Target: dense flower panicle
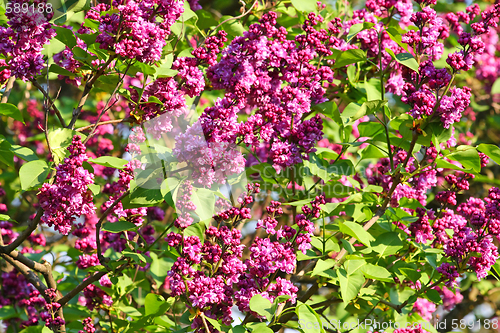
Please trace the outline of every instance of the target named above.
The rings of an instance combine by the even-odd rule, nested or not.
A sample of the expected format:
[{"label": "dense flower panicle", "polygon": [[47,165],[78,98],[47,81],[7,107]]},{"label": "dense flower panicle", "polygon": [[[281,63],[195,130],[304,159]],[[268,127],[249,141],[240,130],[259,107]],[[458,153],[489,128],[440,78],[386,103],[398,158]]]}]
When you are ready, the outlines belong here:
[{"label": "dense flower panicle", "polygon": [[[108,49],[114,51],[117,55],[127,59],[135,59],[142,62],[151,63],[161,59],[163,47],[165,46],[167,37],[171,32],[170,28],[181,15],[184,11],[183,0],[151,1],[115,0],[112,5],[118,9],[119,13],[107,13],[103,15],[99,13],[109,10],[109,5],[100,4],[94,7],[87,13],[87,17],[99,21],[99,34],[96,40],[100,45],[100,49]],[[82,26],[79,33],[91,33],[88,29]]]},{"label": "dense flower panicle", "polygon": [[38,325],[40,319],[44,321],[51,317],[46,308],[47,303],[43,296],[29,283],[23,275],[14,269],[14,270],[7,272],[3,272],[0,276],[0,280],[2,287],[0,290],[0,307],[11,306],[15,306],[24,310],[28,318],[24,320],[17,318],[6,319],[2,321],[8,325],[18,323],[20,327],[34,326]]},{"label": "dense flower panicle", "polygon": [[[306,34],[297,36],[295,41],[285,39],[288,32],[282,27],[276,28],[277,13],[270,12],[263,15],[259,22],[251,25],[242,37],[235,38],[223,52],[221,60],[208,68],[207,75],[215,89],[225,89],[225,100],[219,102],[216,108],[208,108],[202,116],[202,123],[204,132],[232,143],[241,135],[246,144],[256,146],[261,142],[270,143],[270,158],[273,162],[273,166],[279,171],[284,168],[301,162],[309,152],[313,152],[313,144],[322,138],[322,125],[319,117],[304,122],[301,117],[309,111],[312,103],[320,103],[326,101],[323,96],[325,91],[321,83],[333,80],[333,73],[327,65],[317,67],[309,62],[319,55],[331,55],[329,32],[324,30],[318,31],[313,27],[324,19],[311,13],[302,28]],[[248,113],[255,111],[245,122],[237,124],[237,113],[242,110]],[[220,131],[229,133],[221,137]]]},{"label": "dense flower panicle", "polygon": [[[172,131],[176,118],[186,115],[189,111],[187,107],[183,92],[179,88],[178,83],[172,78],[160,78],[145,87],[143,92],[140,96],[137,90],[131,87],[128,88],[131,94],[131,100],[134,101],[130,103],[131,115],[139,120],[140,122],[145,124],[146,131],[150,134],[157,140],[161,139],[162,134]],[[151,96],[156,99],[151,101]]]},{"label": "dense flower panicle", "polygon": [[178,76],[181,81],[180,87],[181,91],[182,91],[191,97],[197,96],[201,94],[205,87],[205,82],[203,73],[198,67],[198,59],[189,57],[178,57],[172,66],[172,69],[178,70]]},{"label": "dense flower panicle", "polygon": [[65,235],[69,233],[77,216],[85,214],[92,214],[96,209],[92,201],[93,197],[88,185],[94,184],[93,175],[81,166],[88,158],[85,152],[85,146],[83,145],[79,136],[75,136],[70,147],[68,149],[71,154],[64,162],[57,166],[54,184],[44,183],[38,195],[40,206],[44,211],[41,220],[49,226],[54,226],[54,229]]},{"label": "dense flower panicle", "polygon": [[245,159],[234,143],[213,141],[205,137],[202,127],[201,120],[186,129],[184,133],[177,135],[175,139],[176,143],[172,152],[179,162],[186,162],[192,171],[191,177],[196,180],[194,184],[209,187],[214,183],[220,185],[225,184],[228,177],[232,175],[237,175],[244,171]]},{"label": "dense flower panicle", "polygon": [[413,307],[413,311],[417,312],[422,318],[423,320],[428,322],[432,320],[432,315],[436,310],[436,305],[430,301],[426,299],[422,298],[417,298],[416,302],[415,302]]},{"label": "dense flower panicle", "polygon": [[199,64],[207,64],[211,66],[217,64],[217,56],[220,52],[226,41],[227,43],[227,31],[219,30],[216,35],[212,36],[208,36],[205,41],[204,45],[197,48],[191,53],[197,60]]},{"label": "dense flower panicle", "polygon": [[[260,184],[250,184],[246,187],[248,192],[241,195],[237,201],[242,206],[229,208],[220,212],[214,218],[220,227],[210,226],[206,229],[203,243],[197,236],[190,236],[186,237],[173,232],[169,233],[165,239],[169,246],[176,248],[180,255],[168,273],[166,284],[174,296],[185,295],[188,300],[188,308],[199,308],[207,317],[219,320],[226,324],[231,323],[231,306],[236,305],[241,311],[250,311],[249,302],[252,296],[259,294],[272,301],[279,295],[290,295],[289,302],[295,302],[298,288],[288,281],[279,277],[274,281],[270,281],[270,276],[278,272],[291,273],[295,270],[296,262],[295,249],[288,238],[281,241],[272,241],[268,238],[257,237],[254,243],[249,247],[250,257],[245,262],[241,260],[245,246],[241,244],[241,232],[235,228],[231,229],[222,222],[232,222],[234,227],[239,220],[251,218],[250,211],[247,206],[254,201],[252,195],[260,192]],[[274,201],[266,209],[269,215],[275,217],[283,213],[280,203]],[[204,325],[200,317],[196,317],[191,327],[198,331],[202,332]],[[322,202],[317,200],[313,202],[313,209],[305,209],[308,215],[315,216],[317,207]]]},{"label": "dense flower panicle", "polygon": [[[36,10],[20,10],[17,12],[13,10],[6,14],[8,20],[8,27],[0,27],[0,54],[6,58],[6,64],[12,75],[24,81],[27,81],[40,74],[45,65],[43,58],[42,51],[44,47],[56,34],[55,30],[49,22],[50,17],[46,17],[43,12]],[[14,9],[16,5],[22,6],[24,4],[31,5],[29,0],[15,0],[10,3]],[[40,4],[45,4],[45,1],[41,1]]]},{"label": "dense flower panicle", "polygon": [[426,210],[418,207],[416,211],[419,218],[417,221],[411,223],[409,227],[412,237],[415,237],[415,241],[418,243],[425,243],[429,240],[433,240],[434,238],[429,220],[430,218],[431,220],[435,219],[434,212],[431,210],[427,211]]},{"label": "dense flower panicle", "polygon": [[463,300],[463,296],[458,289],[454,292],[446,287],[446,286],[441,287],[435,287],[435,291],[436,289],[440,294],[443,301],[443,306],[446,311],[450,311],[454,308],[456,304],[460,304]]}]

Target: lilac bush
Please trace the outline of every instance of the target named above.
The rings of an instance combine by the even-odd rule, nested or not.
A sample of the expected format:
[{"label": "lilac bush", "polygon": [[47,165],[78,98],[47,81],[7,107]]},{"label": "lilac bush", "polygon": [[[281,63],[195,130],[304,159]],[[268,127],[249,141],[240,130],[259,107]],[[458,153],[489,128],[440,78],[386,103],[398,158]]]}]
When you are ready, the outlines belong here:
[{"label": "lilac bush", "polygon": [[[306,332],[365,332],[428,333],[470,329],[498,330],[496,291],[500,285],[498,244],[500,240],[499,136],[499,4],[409,0],[369,0],[361,4],[337,1],[334,5],[308,0],[211,3],[205,1],[149,0],[51,4],[40,0],[8,1],[0,11],[0,117],[5,124],[0,132],[0,332],[277,332],[285,329]],[[465,319],[475,317],[472,327]]]}]

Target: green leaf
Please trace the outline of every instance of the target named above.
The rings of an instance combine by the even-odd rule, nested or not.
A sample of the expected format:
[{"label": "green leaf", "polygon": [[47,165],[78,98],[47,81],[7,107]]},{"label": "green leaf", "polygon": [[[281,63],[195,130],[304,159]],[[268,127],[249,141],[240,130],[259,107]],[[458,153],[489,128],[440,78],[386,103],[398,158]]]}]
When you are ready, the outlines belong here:
[{"label": "green leaf", "polygon": [[377,238],[372,244],[372,250],[378,253],[380,257],[382,257],[395,254],[403,247],[403,243],[400,238],[398,233],[394,232],[388,232],[380,235]]},{"label": "green leaf", "polygon": [[323,103],[314,105],[313,109],[334,120],[337,124],[342,125],[342,121],[340,115],[340,113],[338,107],[336,103],[332,101],[328,101]]},{"label": "green leaf", "polygon": [[48,132],[48,138],[53,154],[54,160],[58,165],[66,157],[70,154],[67,148],[71,145],[74,135],[77,135],[81,137],[82,141],[84,141],[86,137],[85,135],[75,131],[65,128],[59,128]]},{"label": "green leaf", "polygon": [[344,265],[348,275],[351,275],[357,273],[357,274],[362,273],[362,270],[361,269],[366,265],[366,261],[364,260],[352,259],[345,261]]},{"label": "green leaf", "polygon": [[128,161],[121,158],[110,156],[103,156],[93,159],[89,159],[88,162],[89,162],[104,166],[119,169],[123,169],[124,167],[128,162]]},{"label": "green leaf", "polygon": [[195,223],[191,225],[184,230],[184,235],[185,237],[192,236],[196,236],[202,241],[204,238],[205,229],[205,225],[206,224],[198,222],[200,223]]},{"label": "green leaf", "polygon": [[461,163],[464,168],[471,169],[478,173],[481,171],[481,163],[480,158],[476,149],[472,147],[468,146],[459,146],[456,151],[451,154],[445,156],[446,157],[457,162]]},{"label": "green leaf", "polygon": [[0,319],[4,320],[12,318],[19,316],[18,315],[14,307],[12,306],[4,306],[0,308]]},{"label": "green leaf", "polygon": [[343,198],[349,196],[349,195],[354,189],[354,188],[344,185],[340,182],[338,181],[334,181],[336,182],[330,182],[324,185],[322,189],[324,193],[326,198]]},{"label": "green leaf", "polygon": [[25,124],[24,120],[20,111],[15,105],[8,103],[1,103],[0,106],[0,114],[10,117],[16,120],[20,121],[24,124]]},{"label": "green leaf", "polygon": [[126,257],[132,258],[137,264],[143,263],[147,263],[148,261],[148,260],[144,254],[140,253],[133,252],[124,250],[123,252],[122,250],[122,254]]},{"label": "green leaf", "polygon": [[86,9],[90,9],[90,0],[62,0],[58,3],[62,3],[60,7],[56,5],[53,10],[54,14],[50,22],[58,25],[62,25],[72,17],[76,13]]},{"label": "green leaf", "polygon": [[[268,328],[266,323],[262,322],[253,322],[246,324],[246,328],[251,332],[258,333],[275,333],[269,328]],[[245,330],[244,330],[243,333],[247,331]],[[243,331],[238,331],[241,332]]]},{"label": "green leaf", "polygon": [[9,166],[13,166],[14,164],[13,157],[14,159],[14,154],[11,150],[11,145],[8,141],[4,139],[0,139],[0,161]]},{"label": "green leaf", "polygon": [[369,22],[363,22],[365,23],[360,23],[352,25],[349,29],[349,33],[347,37],[347,42],[349,43],[353,37],[354,38],[360,31],[372,28],[374,25],[373,23]]},{"label": "green leaf", "polygon": [[308,13],[313,12],[317,12],[318,8],[317,7],[317,2],[314,0],[291,0],[292,5],[299,11]]},{"label": "green leaf", "polygon": [[272,311],[272,305],[270,301],[259,294],[255,294],[251,299],[249,303],[249,306],[251,310],[264,317],[268,320],[272,318],[274,313]]},{"label": "green leaf", "polygon": [[347,106],[341,114],[341,117],[344,122],[344,126],[352,123],[356,120],[368,114],[371,114],[376,112],[387,103],[387,100],[374,100],[365,102],[361,105],[357,103],[352,102],[349,104]]},{"label": "green leaf", "polygon": [[87,186],[89,187],[89,188],[92,192],[94,196],[99,194],[100,192],[100,186],[96,184],[91,184]]},{"label": "green leaf", "polygon": [[399,271],[413,282],[414,282],[418,281],[421,277],[421,273],[416,270],[415,268],[411,267],[398,267]]},{"label": "green leaf", "polygon": [[438,291],[433,289],[429,289],[425,292],[425,296],[430,300],[435,303],[439,304],[442,300]]},{"label": "green leaf", "polygon": [[491,93],[492,95],[496,94],[500,94],[500,78],[497,78],[493,84],[491,89]]},{"label": "green leaf", "polygon": [[348,65],[366,60],[366,55],[362,50],[358,49],[351,49],[340,53],[337,57],[335,61],[335,63],[333,67],[334,69],[339,68],[341,68]]},{"label": "green leaf", "polygon": [[146,295],[144,304],[145,308],[145,315],[147,316],[151,315],[162,314],[161,311],[163,306],[168,305],[168,304],[163,297],[163,296],[151,293],[150,293]]},{"label": "green leaf", "polygon": [[203,188],[199,188],[193,192],[191,197],[191,201],[197,206],[195,212],[199,217],[201,222],[202,221],[210,220],[215,213],[215,194],[211,191],[207,189]]},{"label": "green leaf", "polygon": [[299,303],[296,309],[296,313],[300,322],[305,323],[317,323],[320,325],[304,325],[301,327],[303,332],[308,333],[318,333],[318,331],[324,333],[323,325],[319,324],[321,322],[319,316],[312,307],[304,303],[298,302]]},{"label": "green leaf", "polygon": [[160,189],[154,188],[149,188],[135,187],[131,192],[129,196],[129,201],[124,200],[123,203],[124,209],[128,208],[147,207],[155,206],[156,205],[164,200]]},{"label": "green leaf", "polygon": [[222,328],[220,324],[217,320],[210,318],[206,316],[205,315],[205,319],[218,331],[222,331]]},{"label": "green leaf", "polygon": [[16,156],[28,162],[36,160],[38,160],[38,156],[30,149],[27,147],[25,147],[17,145],[12,145],[10,149],[14,154]]},{"label": "green leaf", "polygon": [[365,230],[364,230],[362,226],[354,222],[344,222],[339,225],[340,229],[341,232],[351,236],[355,238],[366,246],[370,248],[370,243],[374,238]]},{"label": "green leaf", "polygon": [[384,131],[384,127],[385,126],[380,123],[376,122],[363,122],[359,124],[358,125],[358,130],[361,138],[362,137],[374,137],[379,133],[385,132]]},{"label": "green leaf", "polygon": [[197,17],[196,13],[193,11],[192,11],[188,2],[184,2],[183,4],[184,10],[183,14],[181,16],[180,20],[185,22],[193,17]]},{"label": "green leaf", "polygon": [[19,174],[21,185],[22,190],[27,190],[33,187],[37,186],[41,184],[45,181],[50,170],[49,166],[45,161],[41,160],[36,160],[23,164],[20,169]]},{"label": "green leaf", "polygon": [[387,282],[394,282],[394,281],[390,273],[386,268],[379,266],[371,264],[364,265],[361,269],[366,278],[373,279],[380,281]]},{"label": "green leaf", "polygon": [[480,144],[476,149],[485,154],[495,162],[500,165],[500,149],[499,147],[492,144]]},{"label": "green leaf", "polygon": [[70,49],[77,45],[76,37],[75,36],[73,32],[69,29],[61,27],[55,27],[56,33],[57,33],[56,38],[57,39],[70,48]]},{"label": "green leaf", "polygon": [[393,27],[391,27],[386,30],[386,31],[391,39],[408,52],[408,45],[402,42],[402,33],[395,28]]},{"label": "green leaf", "polygon": [[393,58],[394,59],[401,64],[413,70],[418,73],[419,69],[419,66],[416,60],[411,53],[403,53],[395,54],[391,49],[387,48],[385,48],[386,52],[388,52]]},{"label": "green leaf", "polygon": [[318,275],[323,272],[331,268],[335,265],[335,261],[333,259],[329,259],[325,260],[319,259],[315,266],[315,267],[311,275],[312,276]]},{"label": "green leaf", "polygon": [[121,311],[132,317],[139,317],[143,315],[142,313],[138,311],[135,307],[129,306],[122,306],[124,305],[116,307],[116,309]]},{"label": "green leaf", "polygon": [[134,223],[124,220],[120,220],[118,221],[113,223],[109,222],[107,222],[103,225],[102,230],[105,231],[113,233],[117,233],[129,230],[132,230],[138,227]]},{"label": "green leaf", "polygon": [[73,73],[55,64],[52,64],[49,69],[49,72],[65,76],[72,77],[78,76],[78,74]]},{"label": "green leaf", "polygon": [[171,69],[173,62],[173,56],[174,55],[170,54],[166,56],[166,57],[161,63],[159,67],[157,68],[156,69],[155,77],[160,77],[158,78],[167,77],[171,77],[177,74],[179,72],[176,70]]},{"label": "green leaf", "polygon": [[[235,37],[242,36],[245,30],[245,29],[240,21],[241,20],[234,19],[232,20],[227,22],[222,25],[222,30],[226,31],[229,35]],[[220,19],[220,23],[228,19],[233,18],[232,16],[225,15]]]},{"label": "green leaf", "polygon": [[196,24],[199,29],[204,30],[217,25],[217,21],[213,18],[213,15],[209,12],[205,10],[201,9],[201,10],[196,11],[197,17],[198,15],[198,20]]},{"label": "green leaf", "polygon": [[342,298],[344,303],[344,307],[348,305],[351,300],[358,296],[360,290],[365,281],[365,279],[361,273],[357,273],[350,275],[348,275],[344,268],[339,268],[337,274],[339,280]]}]

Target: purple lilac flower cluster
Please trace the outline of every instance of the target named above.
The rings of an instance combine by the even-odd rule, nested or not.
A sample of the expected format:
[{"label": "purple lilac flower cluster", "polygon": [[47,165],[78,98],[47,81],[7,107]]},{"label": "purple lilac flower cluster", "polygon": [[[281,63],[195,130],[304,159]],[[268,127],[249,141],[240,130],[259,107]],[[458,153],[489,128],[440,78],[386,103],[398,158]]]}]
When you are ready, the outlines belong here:
[{"label": "purple lilac flower cluster", "polygon": [[[158,140],[163,133],[170,132],[173,128],[173,122],[179,117],[187,115],[188,111],[184,94],[179,88],[177,81],[172,78],[161,78],[156,80],[144,87],[144,91],[140,96],[137,90],[133,87],[129,87],[132,103],[130,103],[131,115],[135,117],[145,124],[147,132],[151,134]],[[155,101],[150,101],[150,97],[155,97]]]},{"label": "purple lilac flower cluster", "polygon": [[[476,198],[471,198],[457,207],[456,212],[448,208],[443,208],[438,215],[431,210],[417,208],[418,220],[410,224],[409,229],[417,242],[433,241],[435,245],[439,244],[444,247],[445,256],[451,259],[453,263],[444,263],[437,269],[447,280],[447,285],[453,285],[460,273],[469,270],[476,272],[478,279],[486,277],[489,270],[499,257],[498,250],[493,241],[494,237],[498,238],[500,234],[500,212],[499,208],[500,188],[491,188],[488,197],[483,200]],[[451,203],[447,200],[446,205],[452,206],[456,205],[456,201]],[[457,181],[452,177],[447,177],[451,181]],[[451,234],[447,234],[447,230],[451,230]]]},{"label": "purple lilac flower cluster", "polygon": [[[296,245],[303,250],[309,248],[310,235],[314,230],[314,224],[308,219],[319,217],[319,205],[325,202],[323,197],[318,197],[311,202],[312,208],[304,207],[303,214],[297,216],[298,231],[288,226],[282,226],[277,232],[278,219],[283,212],[279,202],[273,202],[265,209],[268,215],[263,221],[259,221],[258,228],[265,227],[269,236],[265,238],[257,237],[249,249],[250,257],[243,262],[242,258],[244,246],[241,242],[241,232],[235,228],[240,222],[251,217],[249,206],[253,201],[252,195],[260,192],[259,184],[249,184],[247,188],[248,192],[239,198],[240,208],[231,207],[214,216],[219,227],[210,226],[205,230],[204,242],[196,236],[186,236],[173,232],[167,235],[166,240],[169,246],[175,248],[180,255],[168,274],[166,285],[171,291],[171,296],[181,296],[186,302],[196,315],[191,327],[198,332],[203,332],[205,328],[202,316],[218,320],[225,324],[231,324],[231,306],[236,305],[241,311],[250,312],[249,303],[253,296],[259,294],[272,302],[277,296],[286,295],[290,296],[288,302],[295,303],[297,289],[291,282],[276,275],[280,272],[292,274],[296,266]],[[277,236],[276,240],[270,240],[273,235]],[[260,317],[256,312],[253,316]]]},{"label": "purple lilac flower cluster", "polygon": [[[399,207],[399,201],[403,198],[418,200],[422,205],[426,204],[428,190],[436,186],[437,182],[437,174],[436,170],[430,167],[426,167],[412,177],[408,179],[406,183],[399,183],[396,187],[391,198],[390,205],[393,207]],[[381,158],[377,163],[369,166],[366,171],[368,183],[370,184],[382,186],[386,194],[392,186],[392,177],[389,175],[390,171],[390,162],[388,158]],[[403,164],[407,157],[407,152],[403,150],[399,150],[394,153],[393,160],[395,165]],[[416,169],[414,157],[410,157],[406,166],[405,171],[412,174]]]},{"label": "purple lilac flower cluster", "polygon": [[[183,0],[151,1],[115,0],[112,5],[112,7],[106,4],[100,4],[94,7],[88,12],[87,17],[91,18],[99,22],[99,34],[96,40],[100,45],[100,49],[106,49],[114,51],[117,55],[127,59],[135,59],[142,62],[151,63],[161,59],[163,47],[166,45],[166,38],[171,32],[170,28],[175,21],[184,13]],[[107,12],[112,9],[117,9],[118,12]]]},{"label": "purple lilac flower cluster", "polygon": [[[45,64],[42,53],[43,47],[56,35],[56,31],[48,21],[50,18],[36,10],[21,11],[16,12],[13,10],[6,14],[9,19],[7,27],[0,27],[0,53],[5,59],[3,65],[7,66],[12,75],[24,81],[30,80],[40,74]],[[8,2],[13,6],[26,4],[30,5],[31,0],[16,0]],[[45,4],[45,1],[37,1],[35,2]],[[2,71],[4,75],[8,73]]]},{"label": "purple lilac flower cluster", "polygon": [[172,152],[179,162],[185,162],[192,171],[191,177],[196,180],[194,184],[209,187],[214,183],[219,185],[225,184],[228,176],[240,174],[244,171],[245,159],[235,144],[227,141],[212,141],[204,135],[202,127],[204,122],[197,121],[184,132],[176,136],[176,143]]},{"label": "purple lilac flower cluster", "polygon": [[36,326],[41,318],[43,320],[48,319],[49,315],[45,308],[46,302],[43,296],[27,281],[23,275],[19,273],[15,269],[8,272],[4,272],[1,274],[0,279],[2,286],[0,293],[0,306],[2,307],[12,305],[16,305],[24,310],[28,318],[25,321],[20,318],[14,318],[3,321],[9,325],[19,321],[21,328],[29,326]]},{"label": "purple lilac flower cluster", "polygon": [[[272,11],[263,15],[259,22],[251,25],[242,37],[236,37],[223,52],[221,60],[208,68],[207,76],[215,89],[225,89],[225,97],[217,102],[215,106],[205,110],[200,119],[205,134],[210,142],[224,140],[233,143],[239,138],[248,145],[259,147],[261,142],[271,143],[269,156],[278,171],[286,167],[301,162],[305,155],[313,150],[314,143],[322,138],[322,122],[319,116],[306,121],[302,120],[310,111],[311,104],[325,102],[322,83],[333,80],[333,73],[328,66],[317,66],[310,63],[315,57],[332,55],[330,48],[335,46],[337,40],[332,31],[315,30],[315,26],[324,20],[320,15],[310,14],[303,27],[305,34],[297,36],[295,40],[287,40],[287,29],[276,27],[277,14]],[[245,122],[237,123],[237,115],[241,110],[250,113],[254,112]]]},{"label": "purple lilac flower cluster", "polygon": [[85,153],[86,149],[82,142],[80,137],[75,135],[71,144],[68,148],[71,154],[65,161],[56,167],[56,173],[53,184],[44,183],[38,195],[40,207],[44,210],[41,220],[49,226],[54,226],[54,229],[62,234],[66,235],[70,232],[77,217],[84,214],[93,214],[96,208],[93,203],[93,196],[88,186],[94,183],[94,175],[84,168],[82,163],[88,159]]}]

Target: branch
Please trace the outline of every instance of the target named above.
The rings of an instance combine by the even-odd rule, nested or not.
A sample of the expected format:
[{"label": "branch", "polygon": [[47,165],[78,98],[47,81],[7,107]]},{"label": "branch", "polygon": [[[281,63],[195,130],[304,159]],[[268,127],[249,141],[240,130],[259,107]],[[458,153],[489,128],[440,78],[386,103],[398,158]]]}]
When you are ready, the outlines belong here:
[{"label": "branch", "polygon": [[64,119],[62,117],[60,112],[49,95],[43,88],[36,80],[37,79],[32,79],[32,81],[31,81],[36,88],[40,91],[49,102],[53,111],[54,111],[60,122],[63,127],[67,127],[66,126]]},{"label": "branch", "polygon": [[31,234],[36,228],[37,227],[41,217],[43,213],[43,209],[39,209],[34,219],[28,224],[28,228],[27,228],[19,234],[19,235],[13,242],[8,245],[4,246],[0,246],[0,253],[10,253],[29,237]]},{"label": "branch", "polygon": [[[86,279],[68,293],[58,300],[58,302],[61,306],[61,308],[66,304],[74,297],[79,293],[85,288],[92,283],[99,280],[102,277],[108,273],[109,272],[96,272],[88,278]],[[121,265],[116,269],[116,272],[119,272],[125,268],[130,262],[130,258],[128,258],[129,260]],[[119,261],[123,259],[123,257],[118,260]]]},{"label": "branch", "polygon": [[[378,220],[382,216],[383,216],[392,197],[392,195],[397,186],[400,182],[402,177],[401,170],[406,168],[410,158],[412,156],[415,145],[418,138],[418,133],[415,129],[413,132],[412,140],[409,151],[403,164],[394,176],[392,185],[381,207],[377,211],[375,215],[363,226],[364,230],[368,231]],[[340,260],[346,255],[347,251],[345,247],[336,255],[335,259],[340,265]],[[353,236],[349,241],[350,244],[353,244],[356,240]]]},{"label": "branch", "polygon": [[10,76],[8,80],[6,85],[5,90],[3,94],[1,99],[1,103],[7,103],[15,81],[15,77],[14,76]]},{"label": "branch", "polygon": [[120,197],[115,200],[112,205],[108,207],[101,217],[96,225],[96,234],[97,252],[98,258],[102,265],[104,265],[109,271],[109,268],[106,263],[110,259],[108,259],[103,256],[100,241],[100,231],[103,222],[117,204],[125,197],[131,193],[128,189],[127,191],[123,193]]},{"label": "branch", "polygon": [[98,125],[103,115],[112,107],[118,102],[118,97],[110,106],[109,104],[112,98],[121,86],[126,75],[132,64],[132,62],[129,62],[119,82],[118,82],[110,96],[107,100],[105,105],[103,109],[99,115],[95,125],[93,127],[90,133],[86,139],[85,138],[84,144],[94,135]]},{"label": "branch", "polygon": [[77,107],[73,111],[72,118],[67,128],[73,129],[76,121],[80,115],[82,111],[82,109],[85,104],[89,94],[92,89],[94,84],[97,80],[104,72],[110,64],[117,56],[113,54],[108,60],[95,74],[85,85],[85,87]]},{"label": "branch", "polygon": [[8,255],[4,253],[0,253],[0,256],[4,258],[8,262],[24,276],[25,276],[26,280],[32,284],[40,293],[46,301],[50,303],[50,298],[44,293],[48,288],[31,269],[22,263],[15,260]]},{"label": "branch", "polygon": [[119,119],[111,120],[100,122],[82,127],[79,128],[74,131],[79,132],[80,132],[96,127],[103,125],[110,124],[115,124],[124,122],[129,123],[131,123],[135,120],[132,118],[126,118],[122,119]]},{"label": "branch", "polygon": [[79,293],[85,288],[92,283],[99,280],[102,277],[108,273],[106,272],[97,272],[93,274],[93,275],[86,279],[68,293],[58,300],[58,302],[61,306],[61,308],[66,304],[74,297]]}]

